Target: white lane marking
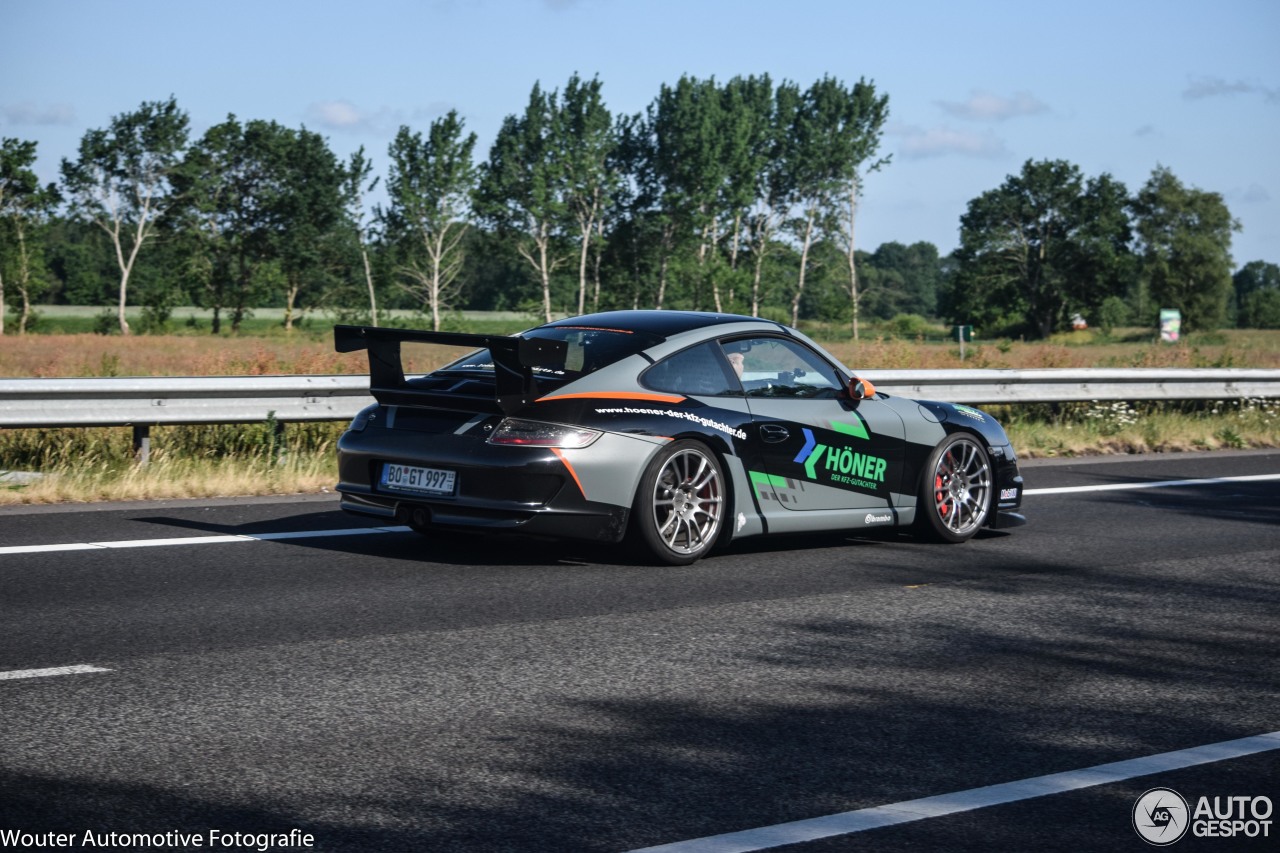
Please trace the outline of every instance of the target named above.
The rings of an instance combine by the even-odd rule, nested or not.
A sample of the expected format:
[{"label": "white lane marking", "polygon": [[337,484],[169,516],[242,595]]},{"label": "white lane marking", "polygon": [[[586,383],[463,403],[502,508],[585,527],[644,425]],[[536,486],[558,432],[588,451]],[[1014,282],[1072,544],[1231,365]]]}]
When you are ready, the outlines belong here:
[{"label": "white lane marking", "polygon": [[[238,534],[134,540],[0,547],[0,555],[103,549],[114,549],[187,545],[221,544],[254,541],[269,541],[372,534],[409,532],[411,528],[403,526],[372,528],[344,528],[314,531],[274,532],[255,534]],[[1280,480],[1280,474],[1266,474],[1216,478],[1211,478],[1032,489],[1025,489],[1022,495],[1027,496],[1159,488],[1195,485],[1207,485],[1238,482]]]},{"label": "white lane marking", "polygon": [[35,669],[0,671],[0,680],[24,679],[86,673],[110,672],[110,669],[86,665],[73,665],[61,667]]},{"label": "white lane marking", "polygon": [[43,545],[10,546],[0,547],[0,555],[103,549],[123,549],[149,547],[163,547],[179,545],[199,545],[314,538],[359,535],[410,532],[410,528],[405,526],[370,528],[344,528],[309,531],[271,532],[258,534],[224,535],[96,542]]},{"label": "white lane marking", "polygon": [[1136,777],[1183,769],[1208,763],[1247,756],[1280,748],[1280,731],[1266,734],[1006,783],[782,824],[644,848],[630,853],[746,853],[906,823],[1044,796],[1124,781]]},{"label": "white lane marking", "polygon": [[1280,474],[1263,474],[1226,477],[1128,483],[1095,485],[1089,486],[1061,487],[1034,489],[1024,489],[1024,496],[1094,492],[1177,487],[1181,486],[1208,485],[1227,483],[1280,480]]}]

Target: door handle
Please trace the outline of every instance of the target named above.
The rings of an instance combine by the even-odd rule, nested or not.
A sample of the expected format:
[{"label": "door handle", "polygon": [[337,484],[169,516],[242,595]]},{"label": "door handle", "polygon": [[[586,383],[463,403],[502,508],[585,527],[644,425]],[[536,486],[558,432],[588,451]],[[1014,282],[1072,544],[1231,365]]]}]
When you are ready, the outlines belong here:
[{"label": "door handle", "polygon": [[760,426],[760,432],[762,440],[768,443],[778,443],[787,440],[790,434],[786,428],[775,424],[765,424]]}]

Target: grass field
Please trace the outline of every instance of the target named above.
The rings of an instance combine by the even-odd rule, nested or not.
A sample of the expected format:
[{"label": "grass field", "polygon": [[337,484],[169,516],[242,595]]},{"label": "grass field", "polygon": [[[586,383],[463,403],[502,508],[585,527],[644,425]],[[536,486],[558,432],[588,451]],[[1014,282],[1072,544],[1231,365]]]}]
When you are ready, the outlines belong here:
[{"label": "grass field", "polygon": [[[315,493],[331,487],[336,477],[333,446],[343,424],[290,425],[282,447],[266,424],[155,428],[152,437],[152,465],[134,465],[129,429],[0,430],[0,504],[261,494]],[[54,322],[93,323],[101,308],[42,317],[44,333],[0,336],[0,377],[70,377],[310,374],[362,374],[368,371],[364,353],[340,354],[333,351],[331,322],[314,319],[286,334],[275,315],[257,317],[239,334],[213,336],[201,317],[173,334],[118,336],[63,329]],[[804,323],[801,328],[826,345],[844,363],[856,369],[1106,367],[1280,367],[1280,331],[1228,330],[1189,336],[1175,346],[1152,341],[1150,330],[1121,330],[1107,338],[1091,332],[1070,333],[1045,342],[979,341],[967,345],[963,362],[956,343],[887,337],[872,328],[855,344],[846,329]],[[1224,403],[1118,403],[988,407],[1006,426],[1020,454],[1027,457],[1280,446],[1280,401],[1247,400]],[[529,317],[513,314],[452,317],[450,325],[455,329],[506,335],[535,324]],[[409,370],[426,371],[461,353],[454,348],[424,346],[411,351]],[[35,472],[44,476],[25,484],[5,483],[6,471]],[[393,322],[415,325],[412,317],[398,317]]]}]

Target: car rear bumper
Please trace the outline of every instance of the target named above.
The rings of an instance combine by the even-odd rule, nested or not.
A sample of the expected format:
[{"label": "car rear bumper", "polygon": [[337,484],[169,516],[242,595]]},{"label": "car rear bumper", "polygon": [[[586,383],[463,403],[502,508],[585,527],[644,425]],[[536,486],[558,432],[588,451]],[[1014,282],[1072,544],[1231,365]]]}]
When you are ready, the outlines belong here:
[{"label": "car rear bumper", "polygon": [[[606,542],[618,542],[625,533],[629,507],[588,500],[563,461],[549,448],[493,448],[476,439],[457,435],[435,435],[386,429],[362,434],[348,432],[339,441],[339,484],[342,508],[348,512],[412,524],[419,529],[431,527],[512,532]],[[388,461],[454,471],[458,482],[454,494],[437,496],[390,489],[379,485],[379,474]]]},{"label": "car rear bumper", "polygon": [[625,534],[629,512],[627,508],[583,501],[575,506],[504,506],[493,504],[485,506],[378,494],[347,484],[340,484],[341,508],[350,513],[394,520],[425,530],[432,528],[481,531],[507,532],[605,542],[619,542]]}]

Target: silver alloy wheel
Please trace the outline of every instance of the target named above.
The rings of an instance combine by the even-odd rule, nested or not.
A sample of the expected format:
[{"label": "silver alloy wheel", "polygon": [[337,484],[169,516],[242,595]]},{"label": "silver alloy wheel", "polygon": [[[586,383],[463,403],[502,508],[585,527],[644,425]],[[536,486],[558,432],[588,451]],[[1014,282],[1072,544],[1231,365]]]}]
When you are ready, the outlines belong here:
[{"label": "silver alloy wheel", "polygon": [[992,473],[986,454],[976,442],[963,436],[949,445],[938,457],[932,476],[933,509],[936,518],[951,536],[958,540],[971,536],[984,522],[990,508]]},{"label": "silver alloy wheel", "polygon": [[724,499],[723,488],[718,468],[705,452],[692,446],[678,451],[665,460],[656,478],[651,508],[655,530],[665,547],[675,554],[688,555],[700,554],[714,544],[720,527]]}]

